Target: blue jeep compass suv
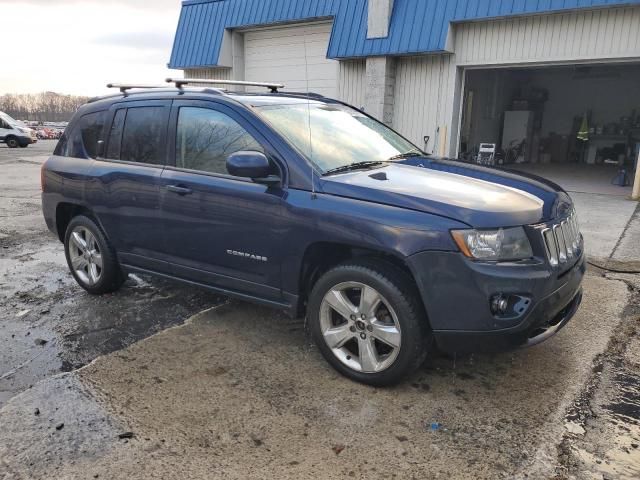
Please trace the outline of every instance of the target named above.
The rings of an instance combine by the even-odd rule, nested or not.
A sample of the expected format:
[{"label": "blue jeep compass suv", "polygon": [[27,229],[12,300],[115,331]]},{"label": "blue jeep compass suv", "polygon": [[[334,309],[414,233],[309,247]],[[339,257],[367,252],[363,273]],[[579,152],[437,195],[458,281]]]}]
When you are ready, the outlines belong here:
[{"label": "blue jeep compass suv", "polygon": [[214,88],[184,87],[188,80],[171,87],[136,89],[122,85],[120,94],[96,99],[81,107],[42,170],[43,212],[48,226],[64,244],[69,269],[79,284],[90,293],[101,294],[119,289],[128,272],[151,273],[206,287],[224,294],[288,310],[293,315],[306,316],[314,339],[327,361],[341,373],[358,381],[380,386],[396,382],[419,365],[431,347],[447,351],[494,350],[534,344],[547,339],[565,325],[578,309],[585,266],[582,240],[571,199],[560,187],[540,178],[435,158],[425,153],[385,125],[342,102],[312,94],[278,93],[275,85],[263,94],[233,93]]}]

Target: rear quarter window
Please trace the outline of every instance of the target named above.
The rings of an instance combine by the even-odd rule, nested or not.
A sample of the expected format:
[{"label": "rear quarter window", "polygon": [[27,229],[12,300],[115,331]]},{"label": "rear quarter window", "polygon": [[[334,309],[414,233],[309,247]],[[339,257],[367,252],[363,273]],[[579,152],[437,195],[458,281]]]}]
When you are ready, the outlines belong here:
[{"label": "rear quarter window", "polygon": [[102,139],[102,134],[106,115],[106,111],[101,111],[84,115],[78,121],[70,130],[64,133],[58,144],[54,153],[59,155],[77,158],[96,158],[98,151],[98,141]]}]

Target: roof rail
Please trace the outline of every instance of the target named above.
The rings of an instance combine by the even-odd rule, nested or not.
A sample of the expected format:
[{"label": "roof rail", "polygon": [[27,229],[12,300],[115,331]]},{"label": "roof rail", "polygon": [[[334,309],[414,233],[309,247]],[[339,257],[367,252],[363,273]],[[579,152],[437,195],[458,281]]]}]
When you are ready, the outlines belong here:
[{"label": "roof rail", "polygon": [[106,88],[118,88],[122,93],[126,93],[127,90],[134,89],[146,89],[163,88],[167,88],[162,85],[143,85],[129,84],[109,83]]},{"label": "roof rail", "polygon": [[177,88],[180,88],[184,85],[192,84],[194,83],[205,84],[234,85],[247,86],[266,87],[273,93],[278,93],[278,89],[284,88],[283,84],[244,81],[228,80],[204,79],[179,79],[167,78],[166,83],[174,83]]}]

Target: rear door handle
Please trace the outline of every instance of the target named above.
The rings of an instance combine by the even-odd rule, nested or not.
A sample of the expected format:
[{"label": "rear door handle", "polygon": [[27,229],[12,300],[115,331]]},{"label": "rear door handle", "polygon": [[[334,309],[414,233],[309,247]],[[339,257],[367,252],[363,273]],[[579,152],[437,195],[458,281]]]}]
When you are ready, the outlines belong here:
[{"label": "rear door handle", "polygon": [[192,189],[185,187],[177,185],[167,185],[167,190],[180,195],[185,196],[183,195],[188,195],[193,193]]}]

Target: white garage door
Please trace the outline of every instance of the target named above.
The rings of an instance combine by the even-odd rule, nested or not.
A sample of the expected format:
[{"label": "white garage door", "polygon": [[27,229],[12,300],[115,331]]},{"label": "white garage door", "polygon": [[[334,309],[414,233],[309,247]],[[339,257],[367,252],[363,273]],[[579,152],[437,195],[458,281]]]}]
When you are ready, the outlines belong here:
[{"label": "white garage door", "polygon": [[[280,27],[245,32],[245,80],[250,81],[265,81],[285,84],[285,91],[307,92],[307,90],[335,98],[337,93],[338,62],[326,58],[331,28],[331,23],[323,23],[298,26]],[[307,71],[309,78],[307,87]]]}]

